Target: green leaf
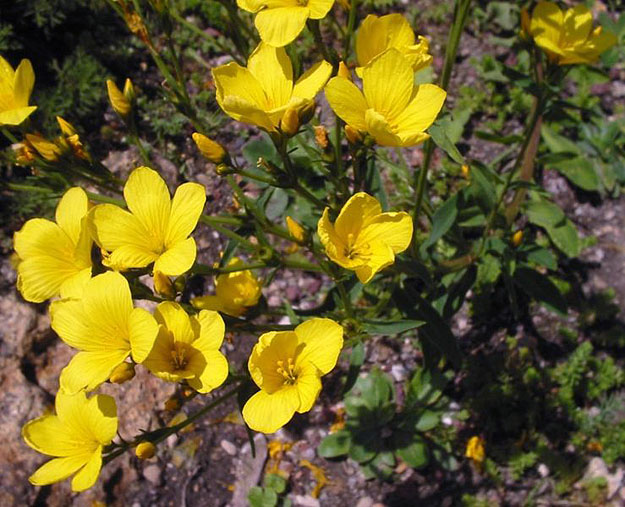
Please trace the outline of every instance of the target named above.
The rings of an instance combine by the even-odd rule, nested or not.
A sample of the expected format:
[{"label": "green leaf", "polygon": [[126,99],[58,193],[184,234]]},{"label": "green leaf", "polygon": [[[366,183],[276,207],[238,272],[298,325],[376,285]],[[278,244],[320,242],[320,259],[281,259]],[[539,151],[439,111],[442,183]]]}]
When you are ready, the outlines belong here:
[{"label": "green leaf", "polygon": [[574,225],[568,218],[563,223],[557,226],[546,227],[546,230],[550,238],[556,247],[569,257],[577,257],[581,251],[581,244],[576,227]]},{"label": "green leaf", "polygon": [[407,406],[418,405],[430,405],[436,403],[442,395],[444,387],[448,384],[448,379],[438,370],[432,370],[424,368],[419,368],[414,374],[408,385],[406,403]]},{"label": "green leaf", "polygon": [[522,137],[518,135],[510,135],[504,136],[491,133],[484,131],[476,131],[475,134],[478,138],[488,141],[501,144],[508,145],[520,142],[522,139]]},{"label": "green leaf", "polygon": [[548,249],[536,246],[532,246],[529,250],[525,252],[527,261],[543,266],[551,270],[557,269],[557,260],[553,253]]},{"label": "green leaf", "polygon": [[428,454],[427,447],[424,441],[420,439],[414,441],[409,445],[403,448],[397,450],[397,455],[409,465],[415,468],[420,468],[426,466],[428,462]]},{"label": "green leaf", "polygon": [[280,158],[274,146],[266,136],[261,138],[255,139],[247,143],[242,149],[242,153],[247,162],[253,167],[255,167],[259,158],[264,158],[276,164],[280,164]]},{"label": "green leaf", "polygon": [[564,316],[567,314],[567,305],[566,301],[558,289],[548,277],[531,268],[521,266],[516,269],[513,276],[513,279],[516,285],[532,298],[545,304],[546,307]]},{"label": "green leaf", "polygon": [[428,131],[433,142],[449,156],[454,161],[461,165],[465,164],[464,158],[450,139],[447,134],[445,126],[441,124],[440,120],[431,125]]},{"label": "green leaf", "polygon": [[417,328],[425,324],[425,321],[403,319],[405,320],[391,321],[379,321],[367,320],[363,322],[363,327],[365,331],[370,334],[376,334],[386,336],[390,336],[405,332],[406,331]]},{"label": "green leaf", "polygon": [[548,167],[556,170],[564,176],[575,185],[580,188],[587,191],[599,191],[601,187],[601,183],[598,175],[590,161],[584,157],[577,157],[571,160],[565,160],[557,163],[545,164]]},{"label": "green leaf", "polygon": [[360,395],[370,409],[374,410],[386,404],[394,398],[394,388],[390,377],[377,368],[370,372],[368,376],[358,379],[355,388],[360,391]]},{"label": "green leaf", "polygon": [[350,363],[344,388],[343,393],[347,392],[353,387],[357,380],[363,363],[364,363],[366,353],[363,341],[358,341],[352,348],[350,356]]},{"label": "green leaf", "polygon": [[317,449],[319,456],[326,458],[333,458],[345,455],[349,452],[351,441],[350,433],[345,430],[339,430],[338,432],[330,434],[322,440]]},{"label": "green leaf", "polygon": [[415,427],[417,431],[425,432],[430,430],[437,426],[440,422],[440,418],[439,414],[435,412],[430,410],[426,410],[421,414],[417,423]]},{"label": "green leaf", "polygon": [[248,500],[251,507],[275,507],[278,502],[278,497],[277,492],[271,489],[261,488],[256,486],[256,487],[251,488],[248,494]]},{"label": "green leaf", "polygon": [[267,218],[272,221],[278,218],[282,217],[288,205],[289,199],[288,194],[283,189],[279,188],[275,188],[265,208],[265,213]]},{"label": "green leaf", "polygon": [[562,223],[565,219],[565,213],[555,204],[545,200],[538,200],[536,201],[529,201],[526,205],[526,207],[528,218],[534,224],[545,228],[555,226]]},{"label": "green leaf", "polygon": [[440,239],[453,225],[458,213],[458,193],[445,202],[437,209],[432,218],[432,228],[429,237],[423,243],[421,247],[423,251]]},{"label": "green leaf", "polygon": [[285,492],[287,484],[287,481],[281,476],[275,473],[269,473],[265,475],[263,483],[266,488],[274,490],[276,493],[280,494]]}]

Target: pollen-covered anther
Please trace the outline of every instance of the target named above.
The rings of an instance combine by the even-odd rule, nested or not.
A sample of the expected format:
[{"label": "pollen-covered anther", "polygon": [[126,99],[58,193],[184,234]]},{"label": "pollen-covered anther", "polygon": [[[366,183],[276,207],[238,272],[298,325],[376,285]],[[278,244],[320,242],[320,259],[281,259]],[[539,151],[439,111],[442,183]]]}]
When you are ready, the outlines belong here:
[{"label": "pollen-covered anther", "polygon": [[277,373],[284,377],[285,384],[294,384],[297,379],[294,362],[292,358],[288,358],[286,365],[286,368],[283,360],[278,360],[277,363],[278,366]]}]

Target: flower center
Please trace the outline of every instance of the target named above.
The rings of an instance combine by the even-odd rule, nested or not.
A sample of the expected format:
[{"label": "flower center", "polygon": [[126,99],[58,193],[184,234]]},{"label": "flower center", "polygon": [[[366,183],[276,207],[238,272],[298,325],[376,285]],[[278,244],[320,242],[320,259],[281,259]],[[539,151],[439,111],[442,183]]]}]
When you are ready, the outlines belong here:
[{"label": "flower center", "polygon": [[366,260],[369,256],[369,246],[361,244],[356,245],[356,238],[354,233],[348,233],[347,237],[347,241],[343,250],[343,254],[350,260],[355,260],[359,258],[362,260]]},{"label": "flower center", "polygon": [[295,371],[295,367],[294,362],[292,358],[288,358],[286,363],[282,360],[277,360],[277,370],[278,374],[284,378],[284,384],[291,385],[295,384],[297,380],[297,375]]},{"label": "flower center", "polygon": [[171,358],[171,366],[174,371],[183,370],[187,367],[188,361],[187,352],[188,348],[186,343],[175,342],[172,349],[170,350]]}]

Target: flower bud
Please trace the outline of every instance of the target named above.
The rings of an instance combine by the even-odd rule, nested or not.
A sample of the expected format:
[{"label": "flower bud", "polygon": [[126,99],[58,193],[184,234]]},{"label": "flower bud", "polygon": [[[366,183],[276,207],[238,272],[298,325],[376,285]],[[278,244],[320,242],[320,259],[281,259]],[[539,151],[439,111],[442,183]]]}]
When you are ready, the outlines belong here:
[{"label": "flower bud", "polygon": [[465,179],[469,179],[470,175],[470,169],[468,165],[464,164],[463,166],[462,164],[461,170],[462,174]]},{"label": "flower bud", "polygon": [[114,369],[109,377],[109,382],[117,384],[121,384],[132,379],[135,375],[134,365],[130,363],[124,362],[119,365]]},{"label": "flower bud", "polygon": [[32,146],[27,142],[16,143],[12,146],[15,156],[16,162],[18,165],[25,166],[31,165],[35,160],[37,156]]},{"label": "flower bud", "polygon": [[315,101],[309,101],[303,106],[298,109],[298,114],[300,125],[306,124],[311,120],[314,115],[316,107]]},{"label": "flower bud", "polygon": [[170,279],[170,278],[159,271],[154,271],[153,275],[154,287],[156,293],[168,299],[174,299],[176,292]]},{"label": "flower bud", "polygon": [[466,447],[465,456],[475,462],[480,464],[484,461],[485,457],[484,439],[482,437],[474,436],[469,439]]},{"label": "flower bud", "polygon": [[49,162],[57,162],[62,154],[61,148],[54,143],[37,134],[26,134],[26,138],[28,142],[39,154],[42,157]]},{"label": "flower bud", "polygon": [[338,73],[337,71],[338,76],[349,80],[352,81],[352,76],[351,72],[347,66],[343,61],[340,61],[338,68]]},{"label": "flower bud", "polygon": [[124,87],[123,94],[130,104],[134,102],[136,96],[133,84],[129,78],[127,78],[125,82]]},{"label": "flower bud", "polygon": [[184,291],[186,287],[186,276],[184,275],[180,275],[174,280],[173,285],[176,292],[180,293],[184,292]]},{"label": "flower bud", "polygon": [[74,127],[68,122],[61,117],[56,115],[56,119],[60,127],[62,133],[67,137],[77,135],[77,133]]},{"label": "flower bud", "polygon": [[156,449],[155,445],[150,442],[146,441],[140,443],[136,446],[135,453],[138,458],[144,460],[150,459],[155,456]]},{"label": "flower bud", "polygon": [[292,238],[296,241],[300,243],[304,243],[306,236],[306,232],[304,228],[296,221],[289,216],[286,216],[286,220],[287,228]]},{"label": "flower bud", "polygon": [[349,143],[354,144],[358,144],[362,142],[363,138],[360,132],[354,128],[349,125],[346,125],[344,129],[345,135]]},{"label": "flower bud", "polygon": [[234,169],[233,169],[224,163],[221,163],[216,166],[215,171],[218,175],[223,176],[235,173]]},{"label": "flower bud", "polygon": [[196,132],[197,133],[192,134],[192,138],[200,152],[206,159],[216,164],[222,164],[227,158],[228,154],[222,145],[201,134]]},{"label": "flower bud", "polygon": [[296,109],[292,108],[288,108],[283,115],[280,121],[280,129],[286,136],[290,137],[294,136],[298,132],[300,125],[300,120],[299,115]]},{"label": "flower bud", "polygon": [[106,81],[109,99],[112,107],[117,114],[123,118],[127,117],[131,111],[131,103],[112,80],[108,80]]},{"label": "flower bud", "polygon": [[513,235],[511,240],[512,244],[515,248],[519,246],[521,244],[523,237],[523,231],[521,230],[517,230]]},{"label": "flower bud", "polygon": [[324,126],[320,125],[314,127],[315,137],[316,142],[319,147],[325,150],[328,146],[328,131]]}]

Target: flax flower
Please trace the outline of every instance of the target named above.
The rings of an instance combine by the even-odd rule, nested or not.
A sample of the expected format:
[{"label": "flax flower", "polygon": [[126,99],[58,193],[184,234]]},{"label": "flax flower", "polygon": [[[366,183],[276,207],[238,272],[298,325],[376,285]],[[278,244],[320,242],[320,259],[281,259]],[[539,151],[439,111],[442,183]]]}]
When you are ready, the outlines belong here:
[{"label": "flax flower", "polygon": [[12,67],[4,58],[0,56],[0,125],[8,125],[15,126],[19,125],[36,110],[36,106],[28,106],[29,99],[33,89],[35,77],[31,63],[28,59],[23,59],[15,70]]},{"label": "flax flower", "polygon": [[430,65],[433,59],[429,52],[429,42],[425,37],[419,36],[417,40],[413,31],[405,17],[400,14],[391,14],[379,17],[370,13],[365,19],[360,26],[356,40],[356,53],[358,64],[356,72],[362,78],[362,68],[379,55],[391,48],[397,49],[411,64],[414,72]]},{"label": "flax flower", "polygon": [[552,61],[560,65],[580,63],[593,63],[599,58],[600,54],[608,49],[617,42],[616,36],[609,32],[604,32],[600,26],[592,29],[592,12],[583,5],[578,5],[563,12],[554,2],[539,2],[532,14],[529,31],[536,44],[544,50]]},{"label": "flax flower", "polygon": [[292,65],[284,48],[275,48],[261,42],[249,58],[247,68],[233,62],[211,69],[216,88],[216,98],[221,108],[235,120],[256,125],[269,132],[276,130],[285,112],[289,109],[300,111],[310,108],[316,95],[330,77],[332,69],[331,65],[325,61],[319,62],[306,72],[294,84]]},{"label": "flax flower", "polygon": [[262,40],[266,43],[276,47],[282,47],[292,42],[304,28],[308,19],[323,19],[334,5],[334,0],[237,0],[237,4],[240,8],[249,12],[256,13],[255,24]]},{"label": "flax flower", "polygon": [[[262,295],[261,284],[251,270],[240,270],[227,273],[223,273],[216,277],[215,284],[215,289],[216,295],[210,295],[197,297],[192,300],[193,307],[200,309],[213,310],[221,312],[231,316],[238,317],[242,315],[251,307],[255,306]],[[239,258],[235,257],[230,260],[226,267],[229,268],[236,268],[244,264]]]},{"label": "flax flower", "polygon": [[30,476],[29,481],[36,486],[42,486],[65,480],[73,475],[70,488],[76,492],[83,491],[93,486],[97,480],[102,464],[102,448],[111,443],[116,434],[118,424],[116,403],[112,397],[105,395],[97,395],[87,399],[84,391],[71,395],[59,390],[55,400],[56,415],[49,414],[30,421],[23,426],[22,435],[26,443],[36,451],[54,457]]},{"label": "flax flower", "polygon": [[84,389],[91,391],[107,380],[116,368],[131,354],[134,361],[140,363],[145,359],[152,348],[158,332],[158,324],[150,313],[140,308],[133,308],[132,295],[127,281],[120,273],[110,271],[93,277],[85,286],[81,299],[66,299],[53,302],[50,307],[51,326],[64,342],[79,351],[61,372],[60,381],[61,387],[72,394]]},{"label": "flax flower", "polygon": [[414,85],[414,75],[411,63],[397,49],[390,49],[374,59],[363,69],[363,92],[350,80],[338,76],[331,79],[325,87],[326,98],[335,113],[351,127],[360,132],[368,132],[379,145],[402,147],[418,145],[429,137],[424,131],[434,122],[445,100],[446,92],[437,86],[432,84]]},{"label": "flax flower", "polygon": [[330,221],[329,208],[325,209],[318,223],[318,234],[329,258],[341,266],[354,271],[362,283],[368,283],[376,273],[394,262],[396,254],[405,250],[410,244],[413,232],[412,218],[406,212],[382,212],[380,204],[375,198],[363,192],[359,192],[350,198],[343,207],[333,225]]},{"label": "flax flower", "polygon": [[93,208],[89,215],[89,224],[92,235],[99,246],[106,252],[104,262],[108,266],[119,271],[135,268],[143,268],[153,263],[153,272],[159,271],[168,276],[178,276],[189,270],[196,259],[196,245],[194,239],[189,236],[194,229],[202,212],[206,200],[204,187],[196,183],[186,183],[178,187],[172,200],[168,189],[163,179],[152,169],[145,167],[139,167],[132,172],[124,188],[124,195],[129,211],[111,204],[102,204]]},{"label": "flax flower", "polygon": [[17,287],[25,300],[33,302],[42,302],[59,294],[63,297],[79,296],[84,285],[91,276],[91,251],[92,241],[85,224],[85,218],[89,205],[86,193],[81,188],[75,187],[70,189],[64,194],[57,207],[55,217],[56,223],[42,218],[35,218],[27,221],[19,232],[14,234],[14,247],[19,260],[17,268]]},{"label": "flax flower", "polygon": [[253,430],[265,433],[273,433],[286,424],[296,412],[303,413],[311,409],[321,389],[320,377],[331,371],[335,366],[343,344],[343,328],[332,320],[324,318],[313,318],[297,326],[294,331],[272,332],[263,334],[253,349],[248,362],[248,367],[252,378],[260,390],[247,401],[243,409],[243,417],[248,426]]},{"label": "flax flower", "polygon": [[228,375],[228,362],[219,349],[224,338],[225,326],[221,317],[217,312],[204,310],[195,316],[189,316],[179,304],[172,302],[163,302],[158,305],[154,315],[160,326],[158,336],[151,350],[143,363],[153,374],[169,382],[180,382],[185,381],[194,389],[201,393],[207,393],[222,384]]}]

